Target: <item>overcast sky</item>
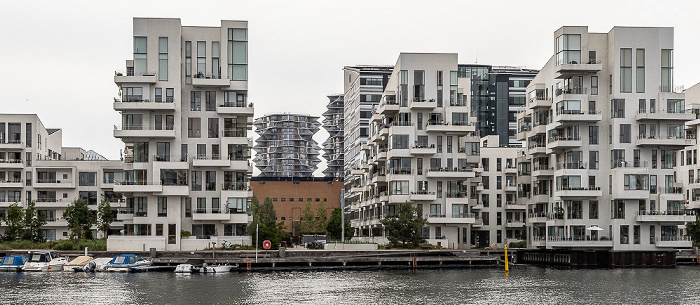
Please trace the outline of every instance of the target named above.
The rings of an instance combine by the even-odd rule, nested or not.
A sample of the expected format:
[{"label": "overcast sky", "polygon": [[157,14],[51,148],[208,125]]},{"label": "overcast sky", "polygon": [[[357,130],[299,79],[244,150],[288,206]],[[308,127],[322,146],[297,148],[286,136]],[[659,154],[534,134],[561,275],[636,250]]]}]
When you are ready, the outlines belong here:
[{"label": "overcast sky", "polygon": [[[222,19],[249,21],[249,100],[255,103],[255,117],[278,111],[301,112],[319,116],[324,112],[328,94],[342,92],[342,66],[368,64],[393,65],[400,52],[458,52],[460,63],[474,63],[521,66],[540,69],[553,53],[553,31],[564,25],[587,25],[592,32],[607,32],[614,26],[675,26],[675,85],[690,86],[700,81],[700,42],[698,38],[700,1],[590,1],[578,2],[556,1],[360,1],[111,1],[2,1],[0,6],[0,113],[37,113],[47,128],[63,128],[63,146],[78,146],[95,150],[110,159],[117,159],[124,144],[112,136],[113,125],[120,125],[120,116],[112,107],[112,100],[118,93],[113,80],[114,70],[124,70],[124,61],[132,58],[132,17],[180,17],[183,26],[219,26]],[[327,133],[322,130],[315,137],[319,145],[326,139]],[[324,160],[316,175],[326,166]]]}]

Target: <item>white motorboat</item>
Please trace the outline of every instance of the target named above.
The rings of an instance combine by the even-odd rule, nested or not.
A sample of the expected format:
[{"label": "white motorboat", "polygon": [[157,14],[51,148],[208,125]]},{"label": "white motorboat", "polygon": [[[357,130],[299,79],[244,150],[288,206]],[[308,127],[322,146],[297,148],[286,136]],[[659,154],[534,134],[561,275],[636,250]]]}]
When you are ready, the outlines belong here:
[{"label": "white motorboat", "polygon": [[122,254],[114,257],[105,267],[105,271],[112,272],[129,272],[136,271],[141,268],[147,267],[152,265],[152,262],[144,259],[137,255],[131,254]]},{"label": "white motorboat", "polygon": [[190,264],[184,263],[186,264],[181,264],[177,265],[174,272],[177,273],[197,273],[204,272],[204,267],[198,267],[192,264]]},{"label": "white motorboat", "polygon": [[91,261],[82,268],[82,271],[87,272],[105,271],[107,264],[113,259],[111,258],[96,258]]},{"label": "white motorboat", "polygon": [[21,270],[26,271],[52,272],[63,271],[63,267],[67,262],[66,258],[59,256],[57,252],[51,251],[33,251],[28,254],[29,258]]},{"label": "white motorboat", "polygon": [[225,265],[214,265],[210,266],[207,266],[203,267],[205,273],[230,273],[233,268],[233,266]]}]

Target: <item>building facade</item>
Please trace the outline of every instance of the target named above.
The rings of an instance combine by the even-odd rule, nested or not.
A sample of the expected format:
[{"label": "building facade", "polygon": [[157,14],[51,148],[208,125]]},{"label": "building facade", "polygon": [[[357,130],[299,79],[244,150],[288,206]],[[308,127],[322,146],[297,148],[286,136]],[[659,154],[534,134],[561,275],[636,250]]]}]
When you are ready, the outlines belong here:
[{"label": "building facade", "polygon": [[480,171],[479,144],[480,139],[476,136],[474,120],[470,116],[469,93],[469,80],[457,78],[457,54],[433,54],[401,53],[398,59],[379,104],[370,120],[370,136],[366,144],[362,146],[369,158],[368,166],[364,167],[360,185],[352,187],[351,192],[360,194],[360,200],[351,203],[353,219],[352,223],[361,237],[385,237],[385,232],[379,220],[396,213],[398,205],[408,202],[417,207],[429,222],[422,232],[428,243],[451,248],[469,248],[472,225],[477,224],[477,218],[470,208],[468,193],[472,186],[476,188]]},{"label": "building facade", "polygon": [[329,137],[323,144],[324,157],[327,163],[327,168],[323,171],[324,176],[342,179],[344,178],[344,151],[343,146],[344,134],[343,130],[344,126],[344,103],[343,101],[344,95],[340,94],[328,95],[329,101],[326,107],[328,109],[323,113],[324,119],[322,123],[325,130],[329,133]]},{"label": "building facade", "polygon": [[[62,129],[46,129],[36,114],[0,114],[0,218],[4,218],[10,205],[16,203],[22,208],[26,208],[29,203],[34,202],[37,209],[47,220],[47,224],[41,228],[46,240],[67,239],[71,233],[63,214],[68,205],[78,199],[83,199],[96,214],[99,201],[108,200],[116,213],[118,206],[125,204],[122,195],[113,191],[114,180],[121,176],[122,168],[122,161],[110,161],[93,151],[88,151],[75,147],[62,147]],[[112,225],[112,233],[118,232],[123,224],[116,220]],[[0,225],[0,234],[4,234],[6,222]],[[102,236],[96,232],[93,236]]]},{"label": "building facade", "polygon": [[362,145],[367,143],[370,127],[369,122],[373,112],[378,105],[393,70],[393,66],[379,66],[362,65],[358,66],[344,66],[344,113],[344,146],[344,172],[346,213],[348,213],[352,203],[358,202],[361,198],[361,192],[353,192],[351,188],[361,186],[364,182],[361,168],[367,164],[369,160],[366,151],[362,149]]},{"label": "building facade", "polygon": [[628,251],[661,251],[679,247],[689,247],[691,242],[684,234],[684,224],[695,219],[693,212],[685,209],[683,191],[678,186],[674,169],[684,147],[696,145],[695,134],[685,131],[684,123],[695,118],[694,114],[686,112],[683,93],[677,93],[673,81],[673,28],[645,28],[615,27],[607,33],[589,33],[587,27],[563,27],[554,32],[554,54],[527,88],[527,110],[518,115],[518,139],[527,142],[526,154],[518,158],[518,202],[527,203],[527,231],[529,247],[541,249]]},{"label": "building facade", "polygon": [[301,233],[301,223],[309,220],[302,217],[307,203],[310,204],[312,212],[317,215],[318,207],[323,206],[326,210],[326,217],[330,217],[332,211],[340,206],[341,191],[343,187],[343,181],[338,181],[333,177],[315,177],[307,178],[273,177],[266,178],[262,177],[253,177],[251,185],[254,195],[261,203],[268,197],[272,200],[277,216],[277,220],[284,222],[286,232],[290,232],[295,240]]},{"label": "building facade", "polygon": [[471,105],[473,114],[477,119],[477,130],[480,136],[499,135],[499,146],[522,146],[522,142],[518,141],[515,136],[517,128],[517,122],[516,117],[517,113],[523,111],[525,107],[525,89],[538,71],[519,67],[497,66],[470,64],[459,64],[458,77],[471,79]]},{"label": "building facade", "polygon": [[[126,195],[126,205],[117,215],[127,236],[111,238],[108,242],[108,249],[141,247],[168,250],[203,249],[210,241],[210,237],[227,239],[236,244],[250,244],[250,238],[245,236],[246,227],[252,220],[247,208],[252,195],[249,185],[252,168],[249,158],[252,141],[247,132],[252,128],[253,106],[248,100],[248,22],[223,20],[220,26],[210,27],[182,26],[179,19],[133,18],[134,58],[126,61],[126,70],[116,72],[114,79],[121,96],[114,101],[113,108],[122,115],[122,126],[115,126],[114,136],[124,141],[123,180],[114,185],[114,191]],[[180,234],[186,230],[196,238],[183,239]]]},{"label": "building facade", "polygon": [[318,121],[318,117],[305,114],[279,113],[281,114],[268,114],[255,120],[256,131],[259,136],[256,140],[255,150],[256,154],[254,161],[256,166],[260,171],[259,177],[312,177],[320,162],[319,155],[320,148],[313,138],[321,125]]}]

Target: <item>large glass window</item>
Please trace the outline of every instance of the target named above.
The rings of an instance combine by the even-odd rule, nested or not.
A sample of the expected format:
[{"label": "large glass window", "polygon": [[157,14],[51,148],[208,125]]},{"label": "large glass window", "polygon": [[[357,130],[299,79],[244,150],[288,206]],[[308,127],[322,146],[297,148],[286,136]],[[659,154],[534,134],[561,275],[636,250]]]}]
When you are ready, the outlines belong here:
[{"label": "large glass window", "polygon": [[620,48],[620,93],[632,93],[632,48]]},{"label": "large glass window", "polygon": [[409,181],[391,181],[390,186],[390,195],[408,195],[409,193]]},{"label": "large glass window", "polygon": [[396,134],[391,136],[392,140],[392,149],[406,149],[410,148],[409,145],[409,135],[400,135]]},{"label": "large glass window", "polygon": [[661,92],[672,92],[673,88],[673,49],[661,49]]},{"label": "large glass window", "polygon": [[581,35],[577,34],[565,34],[560,36],[556,38],[557,65],[568,64],[581,64]]},{"label": "large glass window", "polygon": [[636,93],[645,93],[645,49],[636,49]]},{"label": "large glass window", "polygon": [[146,37],[134,37],[134,72],[133,76],[142,76],[147,74],[147,41]]},{"label": "large glass window", "polygon": [[200,138],[201,136],[201,119],[199,118],[188,118],[188,138]]},{"label": "large glass window", "polygon": [[228,72],[230,80],[247,80],[247,29],[243,28],[230,28],[228,31]]},{"label": "large glass window", "polygon": [[197,44],[197,70],[196,77],[198,78],[202,78],[206,77],[206,41],[198,41]]},{"label": "large glass window", "polygon": [[191,105],[190,110],[193,111],[200,111],[201,109],[201,91],[192,91],[191,94],[191,99],[190,103]]},{"label": "large glass window", "polygon": [[624,190],[649,190],[649,175],[641,174],[625,174],[624,177]]},{"label": "large glass window", "polygon": [[161,169],[160,172],[161,184],[168,186],[187,186],[188,184],[187,176],[188,176],[188,169]]},{"label": "large glass window", "polygon": [[95,172],[80,172],[79,175],[79,185],[82,186],[96,186],[96,181],[97,173]]},{"label": "large glass window", "polygon": [[158,76],[160,81],[168,81],[168,37],[159,37],[159,69]]}]

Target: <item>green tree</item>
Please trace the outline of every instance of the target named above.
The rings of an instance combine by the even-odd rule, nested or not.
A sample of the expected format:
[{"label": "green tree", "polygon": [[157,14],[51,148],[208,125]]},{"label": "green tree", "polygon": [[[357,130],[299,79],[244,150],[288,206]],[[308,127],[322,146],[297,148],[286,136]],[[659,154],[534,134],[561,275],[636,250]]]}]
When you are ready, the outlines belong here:
[{"label": "green tree", "polygon": [[700,219],[699,217],[698,219],[696,215],[696,220],[694,222],[690,222],[686,223],[686,227],[688,234],[693,240],[696,245],[700,242]]},{"label": "green tree", "polygon": [[314,233],[316,227],[315,216],[312,210],[311,202],[307,202],[302,212],[302,216],[300,224],[300,233],[304,235]]},{"label": "green tree", "polygon": [[253,216],[253,221],[250,225],[247,230],[252,239],[254,246],[256,239],[256,226],[258,226],[258,245],[261,246],[263,240],[270,240],[274,249],[278,248],[281,240],[285,239],[286,235],[284,231],[285,227],[283,222],[276,222],[276,213],[271,197],[266,197],[262,205],[257,198],[253,197],[250,208],[250,210]]},{"label": "green tree", "polygon": [[6,225],[5,233],[1,238],[6,241],[11,241],[18,240],[21,236],[24,226],[23,222],[24,214],[22,210],[17,203],[12,203],[9,207],[8,211],[3,220]]},{"label": "green tree", "polygon": [[[342,238],[342,211],[339,207],[333,210],[333,211],[326,227],[326,231],[330,239],[339,240]],[[353,237],[354,233],[354,229],[352,228],[350,220],[346,218],[345,221],[345,240],[349,240]]]},{"label": "green tree", "polygon": [[392,247],[410,248],[414,248],[425,241],[422,235],[422,229],[428,221],[422,217],[421,213],[418,209],[413,207],[409,202],[405,203],[400,205],[397,214],[383,219],[380,221],[384,226],[387,233],[387,237]]},{"label": "green tree", "polygon": [[106,238],[111,225],[114,219],[114,215],[111,208],[109,201],[103,198],[103,199],[99,205],[97,210],[98,214],[97,219],[97,229],[103,232],[103,237]]},{"label": "green tree", "polygon": [[21,237],[21,239],[34,241],[35,242],[43,242],[45,239],[41,231],[41,227],[47,224],[47,222],[44,213],[39,213],[35,206],[35,202],[32,200],[24,211],[24,217],[22,223],[23,227]]},{"label": "green tree", "polygon": [[320,202],[317,206],[316,208],[316,212],[315,229],[317,233],[325,233],[328,222],[327,208],[324,202]]},{"label": "green tree", "polygon": [[83,238],[92,239],[92,233],[91,228],[94,222],[93,215],[86,202],[80,199],[77,199],[68,205],[64,213],[64,216],[68,223],[68,226],[71,232],[70,237],[72,239],[81,239]]}]

